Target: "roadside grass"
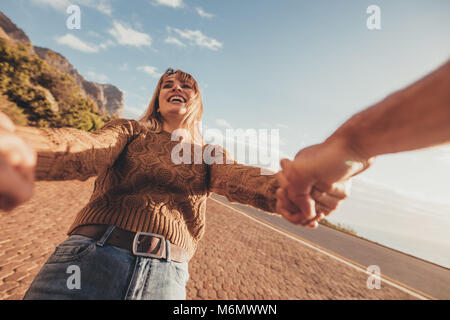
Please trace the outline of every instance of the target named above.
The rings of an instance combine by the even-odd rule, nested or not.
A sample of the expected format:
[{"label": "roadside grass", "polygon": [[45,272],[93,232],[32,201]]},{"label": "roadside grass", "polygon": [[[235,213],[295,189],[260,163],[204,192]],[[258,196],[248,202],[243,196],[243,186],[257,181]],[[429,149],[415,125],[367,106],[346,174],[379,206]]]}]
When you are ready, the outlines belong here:
[{"label": "roadside grass", "polygon": [[323,219],[318,223],[334,229],[345,233],[354,236],[362,238],[356,233],[356,231],[349,227],[339,223],[336,224],[332,223],[325,219]]}]

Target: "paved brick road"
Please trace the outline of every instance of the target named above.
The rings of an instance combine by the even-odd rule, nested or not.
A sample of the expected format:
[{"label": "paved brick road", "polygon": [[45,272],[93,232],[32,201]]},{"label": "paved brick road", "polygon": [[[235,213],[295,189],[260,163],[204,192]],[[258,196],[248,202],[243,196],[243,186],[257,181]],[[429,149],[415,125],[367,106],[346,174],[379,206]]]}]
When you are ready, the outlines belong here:
[{"label": "paved brick road", "polygon": [[[269,229],[209,199],[207,206],[207,224],[205,237],[190,264],[190,278],[187,288],[187,299],[411,299],[412,297],[384,283],[379,291],[366,289],[367,276],[333,259]],[[66,238],[66,232],[78,211],[89,199],[94,179],[83,182],[78,181],[56,182],[37,182],[33,199],[10,213],[0,213],[0,299],[21,299],[32,280],[57,245]]]}]

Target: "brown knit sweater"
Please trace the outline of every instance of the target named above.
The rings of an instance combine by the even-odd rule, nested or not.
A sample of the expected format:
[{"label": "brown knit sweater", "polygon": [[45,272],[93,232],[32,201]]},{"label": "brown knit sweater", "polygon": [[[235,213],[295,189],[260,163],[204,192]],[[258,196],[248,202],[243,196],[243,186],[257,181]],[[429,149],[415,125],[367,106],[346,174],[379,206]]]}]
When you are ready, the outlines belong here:
[{"label": "brown knit sweater", "polygon": [[[21,127],[17,128],[17,133],[32,145],[38,152],[36,180],[85,180],[92,176],[97,176],[93,193],[88,203],[78,214],[68,233],[80,225],[91,224],[108,224],[132,231],[140,231],[161,234],[173,243],[182,247],[194,255],[198,242],[204,235],[206,200],[211,192],[225,196],[230,201],[250,205],[271,212],[275,212],[277,181],[273,175],[260,175],[260,168],[240,164],[233,160],[229,164],[230,156],[225,149],[218,147],[212,156],[219,157],[224,161],[211,164],[206,161],[176,164],[171,159],[172,149],[180,142],[171,140],[171,134],[165,131],[157,133],[149,130],[135,120],[118,119],[107,123],[103,128],[92,133],[70,128],[60,128],[56,129]],[[192,160],[194,160],[194,145],[190,145],[192,153]],[[204,145],[202,151],[213,146]]]}]

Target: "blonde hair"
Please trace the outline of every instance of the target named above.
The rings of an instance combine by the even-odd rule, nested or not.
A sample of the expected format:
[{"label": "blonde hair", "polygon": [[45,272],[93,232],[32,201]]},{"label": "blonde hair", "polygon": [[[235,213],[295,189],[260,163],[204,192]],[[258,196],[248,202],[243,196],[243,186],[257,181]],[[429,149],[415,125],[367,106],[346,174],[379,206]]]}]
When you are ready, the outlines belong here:
[{"label": "blonde hair", "polygon": [[159,109],[159,97],[162,85],[165,79],[170,76],[175,75],[176,79],[182,82],[188,82],[194,89],[195,93],[191,100],[187,103],[187,112],[184,116],[180,124],[180,128],[187,130],[189,133],[193,143],[203,145],[204,143],[200,128],[200,124],[203,113],[203,106],[201,96],[198,85],[195,79],[189,74],[180,70],[174,70],[170,68],[160,77],[152,98],[146,111],[142,117],[138,121],[152,131],[161,132],[164,119],[158,111]]}]

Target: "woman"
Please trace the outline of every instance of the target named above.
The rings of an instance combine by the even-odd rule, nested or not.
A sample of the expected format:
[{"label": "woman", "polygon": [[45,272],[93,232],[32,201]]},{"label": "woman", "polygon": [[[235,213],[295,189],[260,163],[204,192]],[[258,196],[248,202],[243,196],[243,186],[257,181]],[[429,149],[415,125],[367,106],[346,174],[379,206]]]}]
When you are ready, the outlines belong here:
[{"label": "woman", "polygon": [[[38,274],[25,295],[25,299],[185,299],[188,277],[188,263],[204,233],[206,200],[211,192],[226,196],[229,200],[251,205],[270,212],[276,212],[276,192],[278,184],[274,176],[260,174],[260,168],[242,165],[235,162],[224,149],[203,144],[196,122],[201,120],[203,108],[198,85],[192,76],[179,70],[168,69],[160,79],[147,111],[140,121],[122,119],[112,120],[94,134],[69,128],[52,129],[18,128],[16,132],[38,150],[38,160],[35,173],[38,180],[63,180],[75,179],[84,180],[98,174],[93,193],[88,204],[79,212],[68,232],[69,237],[58,246]],[[186,131],[183,142],[189,146],[180,156],[185,159],[185,151],[191,149],[191,160],[200,150],[206,161],[177,162],[172,152],[180,142],[172,140],[172,131],[182,128]]]}]

